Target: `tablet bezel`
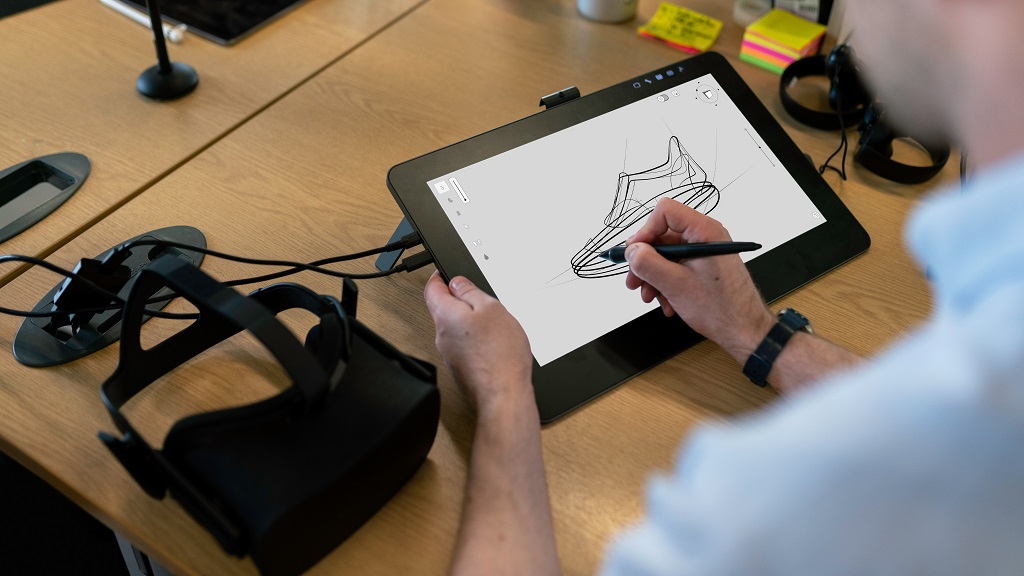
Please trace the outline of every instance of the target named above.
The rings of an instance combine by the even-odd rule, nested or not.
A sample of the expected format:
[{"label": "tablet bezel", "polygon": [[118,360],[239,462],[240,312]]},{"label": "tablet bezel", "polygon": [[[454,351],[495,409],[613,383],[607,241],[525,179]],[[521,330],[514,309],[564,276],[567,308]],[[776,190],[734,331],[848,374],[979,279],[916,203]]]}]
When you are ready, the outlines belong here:
[{"label": "tablet bezel", "polygon": [[[865,251],[870,245],[869,235],[724,57],[717,53],[709,52],[636,77],[392,167],[387,176],[387,185],[411,226],[418,232],[444,278],[464,275],[493,296],[494,292],[429,187],[429,181],[710,73],[826,219],[824,223],[746,263],[763,296],[769,303]],[[548,423],[698,342],[701,338],[676,317],[668,318],[658,308],[541,367],[534,359],[533,384],[542,422]],[[651,80],[659,73],[663,80]],[[663,72],[673,70],[671,78]]]}]

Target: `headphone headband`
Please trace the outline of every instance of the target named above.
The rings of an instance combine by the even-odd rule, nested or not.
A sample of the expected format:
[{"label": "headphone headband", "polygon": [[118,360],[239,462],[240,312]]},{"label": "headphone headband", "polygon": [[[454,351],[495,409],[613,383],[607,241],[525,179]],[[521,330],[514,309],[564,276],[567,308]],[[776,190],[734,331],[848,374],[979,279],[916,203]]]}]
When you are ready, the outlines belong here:
[{"label": "headphone headband", "polygon": [[[780,83],[779,93],[783,106],[787,113],[799,122],[817,129],[826,130],[837,130],[841,129],[839,113],[835,112],[826,112],[810,109],[798,103],[788,92],[790,85],[797,80],[809,76],[826,76],[828,67],[827,58],[819,55],[798,60],[789,65],[783,72]],[[858,98],[852,88],[848,99],[853,101],[849,104],[844,104],[844,108],[851,104],[855,107],[842,114],[842,126],[848,128],[859,124],[864,115],[866,108],[862,98]]]}]

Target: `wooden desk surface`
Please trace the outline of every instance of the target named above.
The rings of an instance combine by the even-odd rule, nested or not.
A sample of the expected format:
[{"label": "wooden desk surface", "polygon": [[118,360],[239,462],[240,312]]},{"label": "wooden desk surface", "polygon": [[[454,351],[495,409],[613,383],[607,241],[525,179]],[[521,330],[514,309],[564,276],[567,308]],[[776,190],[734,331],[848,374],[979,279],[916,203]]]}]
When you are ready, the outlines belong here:
[{"label": "wooden desk surface", "polygon": [[[5,134],[0,140],[0,169],[52,152],[73,151],[87,155],[94,166],[84,186],[58,210],[28,230],[0,245],[0,253],[47,254],[209,145],[415,6],[420,0],[317,0],[308,2],[233,47],[225,48],[189,33],[181,45],[168,44],[171,58],[194,66],[201,80],[195,92],[177,101],[166,103],[151,102],[137,93],[134,85],[139,74],[156,61],[151,32],[94,0],[62,0],[0,20],[0,124]],[[9,265],[0,271],[0,286],[16,269]]]},{"label": "wooden desk surface", "polygon": [[[681,58],[681,53],[635,35],[636,23],[614,26],[591,23],[577,16],[573,0],[431,0],[104,219],[53,255],[52,261],[67,265],[145,230],[186,223],[204,230],[213,249],[255,256],[309,260],[383,244],[401,216],[383,182],[390,165],[535,112],[539,96],[575,83],[585,94]],[[726,418],[776,401],[774,393],[751,386],[731,359],[706,341],[655,368],[544,429],[543,441],[561,561],[567,574],[594,573],[610,536],[641,515],[644,483],[651,473],[669,468],[680,441],[697,422]],[[251,561],[230,559],[174,502],[150,500],[94,437],[98,430],[114,430],[99,402],[97,388],[116,365],[116,346],[72,365],[44,370],[25,369],[6,354],[0,360],[0,446],[114,529],[129,537],[166,567],[181,573],[254,573]],[[819,332],[860,353],[873,353],[918,323],[929,311],[928,289],[902,249],[901,230],[906,213],[925,187],[895,186],[867,176],[850,163],[851,181],[827,178],[873,237],[869,252],[778,302],[797,307],[813,320]],[[442,416],[437,438],[426,464],[382,511],[313,569],[312,574],[441,573],[447,568],[460,511],[472,425],[465,403],[447,371],[441,370]],[[174,420],[191,412],[252,401],[286,385],[267,357],[246,338],[237,338],[192,362],[130,404],[130,417],[157,443]],[[360,319],[408,353],[442,364],[433,346],[433,329],[420,294],[430,269],[361,283]],[[779,77],[736,60],[741,35],[720,0],[694,0],[692,8],[723,18],[727,25],[715,48],[728,56],[801,147],[819,161],[830,153],[838,137],[797,126],[783,115],[775,95]],[[33,269],[2,289],[5,304],[30,307],[57,279]],[[223,280],[252,274],[253,268],[209,259],[202,268]],[[339,293],[339,282],[304,274],[296,279],[324,293]],[[175,329],[169,320],[148,323],[144,336],[153,343]],[[18,322],[0,318],[0,346],[10,347]],[[640,19],[648,17],[657,7],[654,0],[640,2]],[[950,166],[942,180],[952,181],[956,170]],[[346,269],[370,271],[370,262]]]}]

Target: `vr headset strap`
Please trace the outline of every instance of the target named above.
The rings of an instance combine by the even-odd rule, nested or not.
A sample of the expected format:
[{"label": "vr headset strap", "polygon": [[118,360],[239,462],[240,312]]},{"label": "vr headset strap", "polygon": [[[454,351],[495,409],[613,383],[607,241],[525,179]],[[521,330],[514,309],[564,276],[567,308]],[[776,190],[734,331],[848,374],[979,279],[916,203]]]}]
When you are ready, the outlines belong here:
[{"label": "vr headset strap", "polygon": [[[267,308],[212,279],[193,266],[179,259],[161,258],[140,272],[127,300],[122,321],[121,353],[118,367],[111,379],[117,378],[123,384],[115,387],[103,386],[112,403],[119,406],[154,381],[205,350],[245,329],[249,330],[280,362],[297,388],[305,410],[309,410],[324,399],[330,388],[328,376],[294,337]],[[148,350],[143,350],[140,343],[141,326],[147,300],[163,287],[169,287],[196,307],[200,313],[200,318],[184,329]]]},{"label": "vr headset strap", "polygon": [[[247,298],[214,280],[193,266],[177,258],[160,258],[140,272],[126,302],[122,322],[120,360],[114,373],[101,387],[101,397],[123,438],[100,432],[99,437],[146,492],[154,498],[163,498],[168,490],[181,505],[211,532],[228,552],[242,556],[246,548],[245,537],[240,528],[214,503],[210,501],[158,451],[153,449],[119,410],[126,402],[151,383],[192,357],[245,329],[253,333],[274,355],[288,373],[294,385],[279,396],[294,397],[297,409],[310,410],[323,400],[345,371],[345,361],[338,357],[330,378],[311,355],[273,315],[281,310],[298,306],[328,314],[340,313],[339,321],[348,321],[336,300],[325,298],[321,301],[304,288],[304,294],[289,294],[287,287],[265,289],[261,294]],[[164,287],[170,288],[196,306],[201,315],[193,324],[148,350],[141,348],[140,333],[147,300]],[[325,349],[347,342],[348,326],[321,321]],[[261,301],[269,302],[270,310]]]}]

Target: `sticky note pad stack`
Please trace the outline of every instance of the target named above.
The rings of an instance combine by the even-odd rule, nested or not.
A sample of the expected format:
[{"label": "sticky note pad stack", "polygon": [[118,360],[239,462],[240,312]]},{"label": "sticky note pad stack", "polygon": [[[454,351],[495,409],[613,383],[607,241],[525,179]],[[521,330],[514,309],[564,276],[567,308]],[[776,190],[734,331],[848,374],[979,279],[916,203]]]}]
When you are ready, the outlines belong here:
[{"label": "sticky note pad stack", "polygon": [[674,5],[668,2],[662,2],[655,13],[649,21],[637,30],[640,35],[656,39],[678,49],[692,53],[699,53],[708,50],[716,40],[722,28],[722,22],[694,11]]},{"label": "sticky note pad stack", "polygon": [[774,9],[746,28],[740,54],[742,60],[781,74],[788,65],[797,60],[815,53],[819,46],[826,30],[826,26],[812,22],[780,9]]}]

